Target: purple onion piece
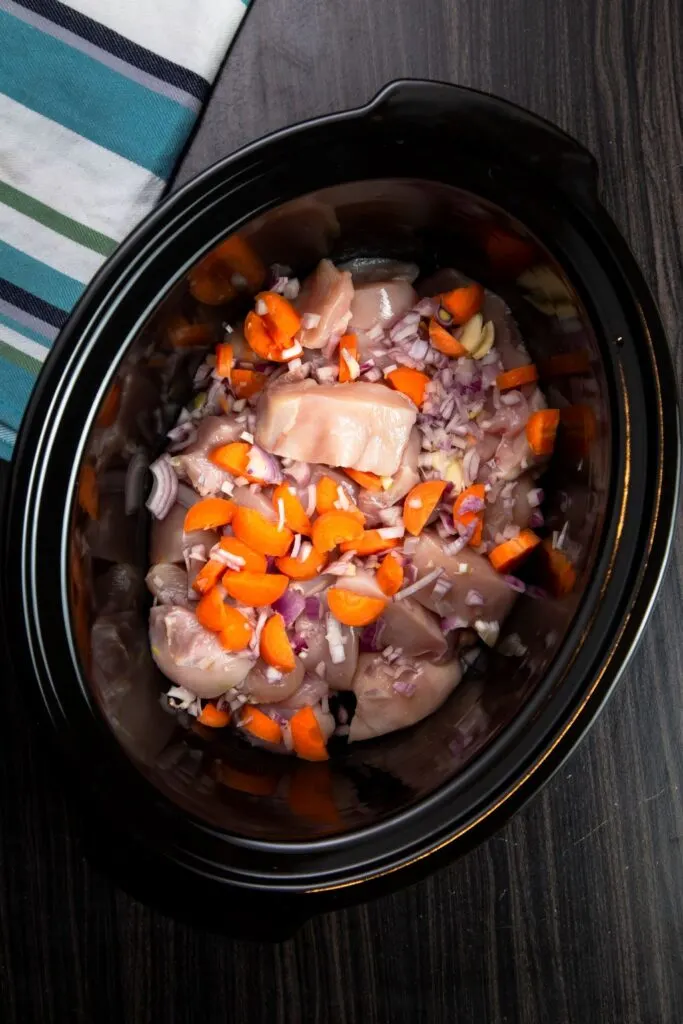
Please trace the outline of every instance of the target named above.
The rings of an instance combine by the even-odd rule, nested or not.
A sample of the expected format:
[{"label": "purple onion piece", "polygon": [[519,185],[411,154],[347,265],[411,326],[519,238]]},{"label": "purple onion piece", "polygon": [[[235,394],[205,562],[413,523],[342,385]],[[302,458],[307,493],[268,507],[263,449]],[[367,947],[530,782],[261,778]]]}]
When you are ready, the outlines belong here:
[{"label": "purple onion piece", "polygon": [[362,653],[375,653],[381,650],[381,641],[382,625],[378,619],[375,622],[365,627],[362,631],[359,640],[359,648]]},{"label": "purple onion piece", "polygon": [[283,595],[283,596],[273,603],[273,608],[277,613],[281,614],[287,627],[291,626],[294,622],[305,609],[306,601],[302,594],[289,588]]},{"label": "purple onion piece", "polygon": [[314,621],[318,621],[321,617],[321,602],[317,597],[313,596],[311,597],[305,598],[305,613],[307,617]]},{"label": "purple onion piece", "polygon": [[442,632],[447,633],[456,630],[463,629],[468,627],[468,623],[464,618],[454,615],[441,619],[441,626]]},{"label": "purple onion piece", "polygon": [[394,692],[406,697],[412,697],[417,689],[415,682],[397,680],[391,685]]},{"label": "purple onion piece", "polygon": [[503,578],[507,585],[514,591],[518,593],[524,593],[527,589],[526,584],[515,576],[509,575],[505,575]]},{"label": "purple onion piece", "polygon": [[166,454],[154,461],[149,467],[153,477],[153,485],[149,496],[145,505],[156,519],[165,519],[176,500],[178,488],[178,478],[172,467],[170,457]]},{"label": "purple onion piece", "polygon": [[476,607],[484,604],[484,598],[480,591],[474,589],[470,589],[465,598],[465,604],[469,607]]}]

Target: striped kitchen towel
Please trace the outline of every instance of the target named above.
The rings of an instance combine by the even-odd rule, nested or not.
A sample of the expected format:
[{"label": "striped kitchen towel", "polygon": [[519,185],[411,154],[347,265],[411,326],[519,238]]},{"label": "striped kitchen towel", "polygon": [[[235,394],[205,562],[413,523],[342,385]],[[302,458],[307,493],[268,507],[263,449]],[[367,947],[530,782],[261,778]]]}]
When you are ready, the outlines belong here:
[{"label": "striped kitchen towel", "polygon": [[70,311],[97,269],[162,195],[249,0],[72,0],[68,5],[54,0],[0,0],[0,457],[9,459],[19,425],[39,368]]}]

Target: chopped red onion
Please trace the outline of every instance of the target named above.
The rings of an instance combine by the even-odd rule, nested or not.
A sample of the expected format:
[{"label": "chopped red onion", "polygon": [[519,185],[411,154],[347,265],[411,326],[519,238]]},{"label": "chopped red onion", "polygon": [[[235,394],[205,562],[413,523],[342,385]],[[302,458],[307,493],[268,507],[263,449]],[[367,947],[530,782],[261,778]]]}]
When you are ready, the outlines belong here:
[{"label": "chopped red onion", "polygon": [[526,584],[515,576],[509,575],[505,575],[503,578],[507,585],[514,591],[518,593],[524,593],[526,590]]},{"label": "chopped red onion", "polygon": [[405,534],[405,527],[402,523],[394,526],[382,527],[377,530],[378,535],[384,540],[401,539]]},{"label": "chopped red onion", "polygon": [[179,424],[167,432],[167,436],[171,442],[168,449],[172,453],[180,451],[187,447],[196,440],[197,434],[197,428],[191,420],[187,420]]},{"label": "chopped red onion", "polygon": [[290,588],[271,606],[277,613],[281,614],[287,627],[291,626],[293,623],[306,608],[306,600],[301,593]]},{"label": "chopped red onion", "polygon": [[178,478],[173,469],[169,455],[165,454],[152,463],[149,468],[153,476],[153,483],[151,492],[146,502],[146,508],[158,519],[164,519],[167,515],[175,502],[178,490]]},{"label": "chopped red onion", "polygon": [[308,651],[308,644],[304,637],[300,634],[296,633],[291,637],[292,647],[295,655],[299,655],[303,652]]},{"label": "chopped red onion", "polygon": [[535,508],[541,505],[544,499],[544,491],[540,488],[530,489],[527,495],[527,500],[528,504],[531,508]]},{"label": "chopped red onion", "polygon": [[359,639],[359,648],[362,653],[375,653],[381,650],[381,635],[383,631],[383,623],[379,619],[374,622],[363,629]]},{"label": "chopped red onion", "polygon": [[307,617],[314,621],[318,621],[321,616],[321,601],[316,597],[307,597],[305,600],[305,613]]},{"label": "chopped red onion", "polygon": [[409,698],[413,696],[417,688],[415,683],[407,680],[397,680],[392,685],[393,690],[400,695]]},{"label": "chopped red onion", "polygon": [[331,660],[333,664],[340,664],[344,662],[346,658],[340,623],[334,616],[328,613],[326,625],[326,638],[328,642]]},{"label": "chopped red onion", "polygon": [[417,581],[397,592],[394,598],[397,601],[405,598],[428,586],[442,574],[443,569],[436,568]]},{"label": "chopped red onion", "polygon": [[262,449],[256,445],[253,445],[250,451],[247,466],[247,473],[251,476],[256,477],[268,485],[274,485],[279,484],[282,480],[282,476],[279,465],[275,457]]},{"label": "chopped red onion", "polygon": [[485,504],[483,500],[473,495],[468,495],[463,499],[458,508],[459,514],[464,513],[477,513],[485,509]]},{"label": "chopped red onion", "polygon": [[287,469],[287,475],[291,476],[299,485],[303,487],[308,485],[311,477],[311,469],[309,463],[294,461]]},{"label": "chopped red onion", "polygon": [[480,606],[484,604],[484,598],[481,592],[471,588],[468,592],[465,598],[465,605],[472,607]]},{"label": "chopped red onion", "polygon": [[463,618],[457,615],[454,615],[441,619],[441,628],[444,633],[456,630],[463,629],[468,627],[468,622]]}]

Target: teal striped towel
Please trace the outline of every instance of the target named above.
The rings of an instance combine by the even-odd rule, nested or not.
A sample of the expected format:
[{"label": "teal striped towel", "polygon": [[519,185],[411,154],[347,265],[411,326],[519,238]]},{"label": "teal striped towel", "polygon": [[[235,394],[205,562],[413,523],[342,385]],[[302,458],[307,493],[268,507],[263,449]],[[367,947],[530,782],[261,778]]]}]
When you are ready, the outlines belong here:
[{"label": "teal striped towel", "polygon": [[9,459],[24,409],[40,367],[69,312],[98,268],[162,195],[249,0],[72,0],[68,5],[52,0],[0,0],[0,457]]}]

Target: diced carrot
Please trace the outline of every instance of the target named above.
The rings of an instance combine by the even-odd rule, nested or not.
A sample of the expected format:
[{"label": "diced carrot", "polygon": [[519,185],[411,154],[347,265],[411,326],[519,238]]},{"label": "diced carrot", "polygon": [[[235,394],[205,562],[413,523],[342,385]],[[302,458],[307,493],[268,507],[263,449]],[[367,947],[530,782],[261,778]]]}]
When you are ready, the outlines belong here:
[{"label": "diced carrot", "polygon": [[282,596],[286,590],[290,580],[284,575],[248,572],[247,571],[235,572],[227,571],[222,579],[227,593],[240,603],[249,607],[262,607],[271,604]]},{"label": "diced carrot", "polygon": [[320,572],[326,561],[325,556],[316,550],[310,543],[309,550],[305,558],[288,556],[281,557],[276,560],[276,566],[278,570],[293,579],[300,580],[312,579]]},{"label": "diced carrot", "polygon": [[217,376],[223,378],[229,378],[234,364],[234,354],[232,345],[228,343],[221,343],[216,346],[216,362],[215,371]]},{"label": "diced carrot", "polygon": [[267,560],[264,554],[255,551],[249,547],[241,540],[235,536],[223,536],[220,541],[220,545],[221,549],[234,556],[243,560],[244,564],[239,571],[246,571],[264,573],[267,571]]},{"label": "diced carrot", "polygon": [[197,301],[209,305],[220,305],[229,301],[237,295],[237,291],[232,282],[232,272],[230,268],[220,257],[218,251],[214,250],[205,257],[201,262],[191,269],[188,275],[188,283],[190,292]]},{"label": "diced carrot", "polygon": [[468,355],[467,349],[448,331],[440,324],[436,318],[431,318],[429,324],[429,337],[431,345],[440,352],[454,358],[460,357],[464,355]]},{"label": "diced carrot", "polygon": [[327,591],[328,605],[331,613],[340,623],[351,626],[365,626],[376,620],[385,610],[387,602],[381,599],[367,596],[337,587],[332,587]]},{"label": "diced carrot", "polygon": [[357,336],[353,333],[343,335],[339,343],[339,376],[338,378],[340,383],[348,382],[352,380],[350,369],[347,360],[344,355],[345,352],[349,358],[357,361],[358,353]]},{"label": "diced carrot", "polygon": [[256,303],[263,302],[267,308],[267,313],[262,314],[262,320],[267,331],[273,340],[282,350],[291,346],[292,340],[301,327],[301,317],[290,301],[278,293],[268,291],[259,293],[256,297]]},{"label": "diced carrot", "polygon": [[199,594],[206,594],[220,579],[225,571],[226,567],[222,562],[213,559],[209,559],[197,574],[193,583],[193,587]]},{"label": "diced carrot", "polygon": [[169,341],[173,347],[181,349],[206,346],[215,340],[215,328],[210,324],[206,323],[190,324],[183,316],[175,316],[169,319],[166,330]]},{"label": "diced carrot", "polygon": [[385,594],[390,597],[397,593],[402,587],[404,578],[404,571],[400,561],[392,554],[390,553],[385,556],[377,571],[376,576],[377,583]]},{"label": "diced carrot", "polygon": [[249,473],[247,469],[252,446],[246,442],[238,441],[213,448],[208,454],[209,459],[216,465],[238,477],[244,477],[248,482],[262,484],[266,482],[261,478]]},{"label": "diced carrot", "polygon": [[334,798],[331,773],[327,762],[314,762],[298,761],[290,778],[288,801],[290,808],[295,815],[327,825],[339,823],[340,815]]},{"label": "diced carrot", "polygon": [[185,533],[197,530],[212,530],[230,523],[237,505],[231,500],[217,497],[209,497],[198,502],[189,508],[186,514],[183,527]]},{"label": "diced carrot", "polygon": [[565,407],[560,410],[560,421],[562,428],[561,436],[564,445],[570,453],[582,458],[588,454],[592,442],[596,436],[597,428],[597,422],[595,414],[592,408],[584,403]]},{"label": "diced carrot", "polygon": [[548,588],[554,596],[560,597],[572,592],[576,583],[576,571],[573,565],[562,551],[552,547],[552,539],[548,538],[542,542],[542,549],[547,571]]},{"label": "diced carrot", "polygon": [[531,530],[525,529],[516,537],[498,545],[491,550],[488,555],[490,562],[499,573],[509,574],[518,567],[541,542],[539,537]]},{"label": "diced carrot", "polygon": [[121,387],[116,381],[111,387],[107,393],[98,412],[95,424],[96,427],[111,427],[115,421],[119,411],[121,396]]},{"label": "diced carrot", "polygon": [[417,484],[408,494],[405,499],[403,509],[403,522],[407,531],[414,536],[418,536],[422,532],[440,499],[447,485],[444,481],[434,480]]},{"label": "diced carrot", "polygon": [[536,256],[535,246],[530,241],[511,234],[500,229],[492,229],[484,240],[484,247],[492,267],[498,272],[513,277],[517,277],[534,263]]},{"label": "diced carrot", "polygon": [[499,390],[502,391],[520,387],[526,384],[532,383],[538,380],[538,372],[535,364],[531,363],[504,372],[498,375],[496,379],[496,384]]},{"label": "diced carrot", "polygon": [[268,618],[262,630],[260,640],[260,655],[266,663],[284,673],[288,673],[294,670],[296,663],[292,646],[286,631],[283,617],[279,614],[274,614]]},{"label": "diced carrot", "polygon": [[484,297],[484,289],[477,282],[466,286],[459,287],[441,296],[441,303],[449,312],[457,324],[463,325],[482,309]]},{"label": "diced carrot", "polygon": [[558,409],[544,409],[531,414],[526,424],[526,436],[530,447],[535,455],[550,455],[554,448],[556,434],[560,419],[560,414]]},{"label": "diced carrot", "polygon": [[591,369],[590,354],[585,348],[563,353],[556,353],[540,364],[540,373],[544,379],[564,376],[577,375],[589,373]]},{"label": "diced carrot", "polygon": [[280,780],[277,776],[260,774],[239,769],[227,764],[214,761],[211,767],[213,777],[222,784],[232,789],[255,796],[271,796],[275,791]]},{"label": "diced carrot", "polygon": [[204,628],[214,632],[220,632],[224,627],[226,620],[226,606],[221,588],[214,586],[201,598],[196,607],[196,615],[199,622]]},{"label": "diced carrot", "polygon": [[203,708],[197,720],[202,725],[212,728],[225,728],[230,722],[231,715],[229,711],[223,709],[219,710],[214,703],[207,703]]},{"label": "diced carrot", "polygon": [[486,492],[484,484],[474,484],[462,491],[455,500],[453,507],[453,519],[466,527],[476,523],[473,533],[469,541],[470,546],[477,547],[482,543],[483,535],[483,529],[484,509],[478,512],[470,511],[461,511],[463,505],[469,497],[484,501]]},{"label": "diced carrot", "polygon": [[281,729],[278,723],[254,706],[249,706],[242,714],[239,724],[254,736],[264,741],[274,744],[279,743],[281,739]]},{"label": "diced carrot", "polygon": [[[336,481],[329,477],[325,476],[320,479],[316,486],[316,510],[320,516],[327,512],[338,510],[339,492],[340,485]],[[361,523],[365,523],[365,518],[361,511],[354,505],[350,505],[345,511],[355,516]]]},{"label": "diced carrot", "polygon": [[340,548],[343,553],[352,550],[356,551],[358,555],[364,557],[394,548],[398,546],[400,542],[398,539],[394,538],[387,539],[382,537],[378,529],[363,530],[360,536],[349,541],[341,543]]},{"label": "diced carrot", "polygon": [[286,525],[280,529],[276,523],[271,522],[256,510],[240,506],[236,510],[232,523],[233,533],[251,549],[262,554],[280,557],[286,555],[290,548],[293,540],[293,533]]},{"label": "diced carrot", "polygon": [[285,523],[293,532],[308,535],[311,530],[311,523],[301,502],[291,484],[284,483],[276,487],[273,493],[272,500],[275,510],[279,513],[279,501],[283,502]]},{"label": "diced carrot", "polygon": [[78,501],[81,507],[92,520],[97,520],[99,516],[99,492],[96,473],[92,463],[84,463],[79,474],[78,493]]},{"label": "diced carrot", "polygon": [[250,643],[253,635],[253,629],[249,621],[241,611],[229,605],[225,605],[224,623],[219,635],[219,639],[223,647],[232,652],[243,651]]},{"label": "diced carrot", "polygon": [[387,378],[393,387],[411,399],[419,409],[423,405],[426,388],[429,383],[430,379],[427,375],[417,370],[405,366],[387,373]]},{"label": "diced carrot", "polygon": [[266,374],[248,369],[238,368],[234,368],[231,373],[230,384],[232,390],[236,398],[249,398],[263,390],[267,380]]},{"label": "diced carrot", "polygon": [[378,491],[382,490],[382,481],[380,477],[373,473],[346,468],[344,471],[350,478],[362,488],[371,491]]},{"label": "diced carrot", "polygon": [[320,515],[314,522],[311,533],[311,537],[314,547],[323,554],[328,552],[344,542],[356,540],[363,535],[363,527],[356,516],[347,511],[333,510]]},{"label": "diced carrot", "polygon": [[252,311],[247,314],[244,324],[244,333],[248,344],[256,354],[265,360],[280,362],[285,361],[282,356],[283,347],[278,345],[267,331],[263,318]]},{"label": "diced carrot", "polygon": [[266,277],[266,267],[250,244],[238,234],[234,234],[219,245],[214,251],[215,256],[234,274],[238,274],[245,279],[250,288],[254,290],[260,286]]},{"label": "diced carrot", "polygon": [[313,708],[307,706],[297,710],[290,720],[291,735],[295,752],[300,758],[310,761],[323,761],[329,758],[324,737]]}]

